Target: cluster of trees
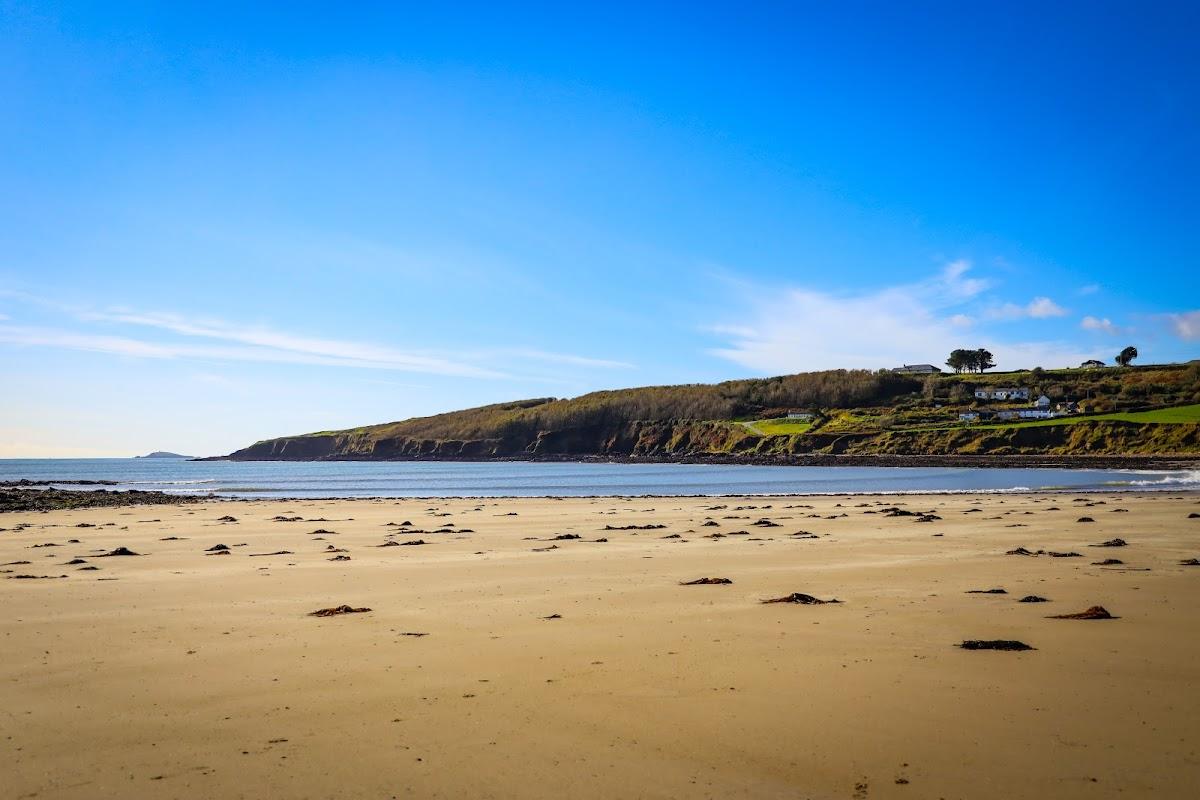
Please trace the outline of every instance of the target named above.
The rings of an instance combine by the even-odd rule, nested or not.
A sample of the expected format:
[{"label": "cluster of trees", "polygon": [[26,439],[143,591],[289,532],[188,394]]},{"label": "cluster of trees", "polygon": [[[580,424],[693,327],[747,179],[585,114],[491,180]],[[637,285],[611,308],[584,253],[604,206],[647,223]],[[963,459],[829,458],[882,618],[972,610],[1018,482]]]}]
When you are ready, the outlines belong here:
[{"label": "cluster of trees", "polygon": [[985,370],[995,366],[992,353],[985,349],[954,349],[945,363],[957,373],[965,371],[981,373]]}]

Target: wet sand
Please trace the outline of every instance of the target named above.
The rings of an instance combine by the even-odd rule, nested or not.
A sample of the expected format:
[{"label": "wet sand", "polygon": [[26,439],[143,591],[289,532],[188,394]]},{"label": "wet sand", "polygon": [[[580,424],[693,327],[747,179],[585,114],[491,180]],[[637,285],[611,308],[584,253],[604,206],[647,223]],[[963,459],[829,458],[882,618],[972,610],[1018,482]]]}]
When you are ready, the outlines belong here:
[{"label": "wet sand", "polygon": [[[272,501],[0,514],[0,785],[11,798],[594,797],[1004,798],[1196,797],[1200,790],[1200,567],[1180,564],[1200,555],[1199,493],[961,496]],[[1035,649],[1015,652],[962,649],[965,640],[1022,642]],[[1098,606],[1116,619],[1051,619]],[[762,603],[796,593],[839,603]],[[369,611],[310,617],[310,613],[344,605]],[[703,578],[728,578],[732,583],[679,584]],[[1092,547],[1118,538],[1126,546]]]}]

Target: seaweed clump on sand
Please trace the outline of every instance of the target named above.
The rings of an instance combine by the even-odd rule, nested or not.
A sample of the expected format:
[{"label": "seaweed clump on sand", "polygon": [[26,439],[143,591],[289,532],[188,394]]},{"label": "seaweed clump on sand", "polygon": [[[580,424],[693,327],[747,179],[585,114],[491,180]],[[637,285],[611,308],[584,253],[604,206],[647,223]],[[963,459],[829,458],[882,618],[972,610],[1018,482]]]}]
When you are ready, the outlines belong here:
[{"label": "seaweed clump on sand", "polygon": [[349,605],[343,605],[321,609],[309,613],[308,616],[319,617],[328,617],[356,613],[363,613],[370,612],[372,609],[365,607],[355,608]]},{"label": "seaweed clump on sand", "polygon": [[1023,642],[1016,640],[964,640],[958,647],[967,650],[988,650],[1011,651],[1025,651],[1034,650],[1035,648]]},{"label": "seaweed clump on sand", "polygon": [[1103,620],[1118,619],[1112,615],[1103,606],[1092,606],[1084,611],[1070,614],[1055,615],[1046,617],[1052,619],[1087,620]]},{"label": "seaweed clump on sand", "polygon": [[839,599],[822,600],[811,595],[797,592],[781,597],[762,600],[761,603],[767,604],[776,603],[802,604],[804,605],[833,604],[842,603]]}]

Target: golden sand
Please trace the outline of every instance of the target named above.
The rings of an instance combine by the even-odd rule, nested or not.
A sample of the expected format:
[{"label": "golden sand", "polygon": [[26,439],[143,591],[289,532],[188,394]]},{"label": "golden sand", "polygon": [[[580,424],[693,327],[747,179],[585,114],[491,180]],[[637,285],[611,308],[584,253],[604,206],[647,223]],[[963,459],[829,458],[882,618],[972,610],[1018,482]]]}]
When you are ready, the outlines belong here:
[{"label": "golden sand", "polygon": [[[0,515],[1,563],[0,598],[0,795],[5,798],[764,797],[811,798],[1195,798],[1200,794],[1200,566],[1180,565],[1200,552],[1200,494],[1037,494],[1001,496],[662,498],[210,502],[203,505]],[[1020,640],[1036,649],[1024,652],[967,651],[956,646],[965,640]],[[816,605],[759,602],[794,593],[844,602]],[[1116,620],[1049,619],[1102,605]],[[1017,548],[1082,554],[1078,557],[1004,555]],[[343,605],[371,610],[316,618],[309,613]],[[729,585],[679,585],[703,577],[729,578]],[[889,506],[941,517],[886,516]],[[97,557],[122,546],[142,555]],[[1019,603],[1024,595],[1046,596],[1050,603]],[[1125,547],[1090,547],[1117,537]]]}]

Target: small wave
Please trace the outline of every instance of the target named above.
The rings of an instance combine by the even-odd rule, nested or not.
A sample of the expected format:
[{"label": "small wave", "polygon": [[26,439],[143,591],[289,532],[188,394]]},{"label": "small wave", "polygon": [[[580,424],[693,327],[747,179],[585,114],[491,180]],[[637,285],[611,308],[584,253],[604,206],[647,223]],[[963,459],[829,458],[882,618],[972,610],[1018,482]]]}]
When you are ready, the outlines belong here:
[{"label": "small wave", "polygon": [[1141,473],[1146,474],[1161,475],[1156,479],[1133,480],[1114,482],[1116,484],[1134,486],[1183,486],[1200,484],[1200,470],[1165,473]]},{"label": "small wave", "polygon": [[209,484],[217,482],[213,479],[199,479],[195,480],[179,480],[167,481],[163,480],[159,481],[125,481],[121,483],[124,485],[182,485]]}]

